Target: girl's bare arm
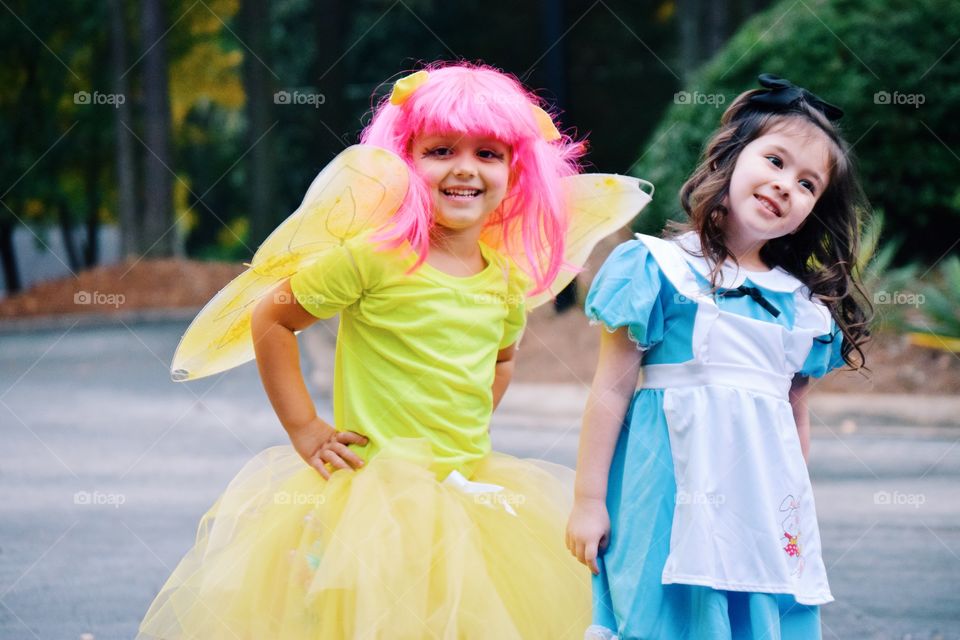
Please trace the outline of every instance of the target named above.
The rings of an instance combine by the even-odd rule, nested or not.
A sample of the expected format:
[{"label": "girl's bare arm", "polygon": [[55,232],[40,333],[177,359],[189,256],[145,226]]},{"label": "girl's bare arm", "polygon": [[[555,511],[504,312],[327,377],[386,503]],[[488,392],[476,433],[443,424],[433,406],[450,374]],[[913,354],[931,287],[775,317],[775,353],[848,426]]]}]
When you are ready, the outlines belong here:
[{"label": "girl's bare arm", "polygon": [[574,505],[567,527],[567,548],[596,574],[599,570],[596,563],[597,551],[605,546],[610,526],[606,505],[607,483],[610,465],[625,415],[636,388],[642,354],[628,336],[626,327],[611,333],[603,329],[599,360],[584,415],[579,444]]},{"label": "girl's bare arm", "polygon": [[329,478],[328,464],[337,469],[363,466],[362,460],[347,448],[347,444],[366,444],[366,438],[353,432],[340,432],[317,416],[314,404],[307,389],[300,367],[299,352],[295,332],[310,326],[316,319],[297,302],[287,280],[258,303],[252,315],[251,329],[258,368],[263,386],[278,417],[298,453],[325,478]]}]

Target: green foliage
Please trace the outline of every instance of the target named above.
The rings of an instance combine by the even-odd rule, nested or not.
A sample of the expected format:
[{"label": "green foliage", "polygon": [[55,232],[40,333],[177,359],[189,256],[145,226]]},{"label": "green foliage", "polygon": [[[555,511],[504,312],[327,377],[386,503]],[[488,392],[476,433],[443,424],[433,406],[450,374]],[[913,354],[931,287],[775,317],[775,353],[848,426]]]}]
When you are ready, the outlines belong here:
[{"label": "green foliage", "polygon": [[943,338],[960,339],[960,256],[951,256],[940,262],[932,280],[921,288],[922,302],[919,307],[923,317],[922,322],[915,323],[912,327],[916,331],[935,334]]},{"label": "green foliage", "polygon": [[880,244],[884,223],[882,213],[870,218],[863,231],[861,249],[857,264],[861,266],[863,285],[871,295],[876,315],[874,326],[881,331],[896,333],[918,332],[928,337],[921,344],[935,348],[947,348],[947,341],[960,339],[960,256],[949,256],[922,274],[920,265],[916,262],[895,268],[894,258],[901,246],[897,239]]},{"label": "green foliage", "polygon": [[38,223],[54,221],[61,208],[73,212],[83,208],[79,176],[89,166],[104,162],[109,158],[102,150],[110,132],[104,124],[113,108],[102,105],[76,104],[74,92],[106,89],[93,83],[101,79],[100,68],[91,61],[102,52],[106,43],[105,34],[98,32],[97,23],[104,18],[99,5],[90,9],[74,1],[56,9],[45,4],[20,1],[5,7],[6,17],[0,24],[0,49],[5,63],[0,74],[0,143],[7,153],[0,154],[0,173],[6,177],[3,198],[6,206],[0,208],[0,221]]},{"label": "green foliage", "polygon": [[920,268],[917,262],[898,267],[894,267],[894,259],[901,246],[901,242],[895,239],[881,244],[881,238],[884,225],[884,217],[881,212],[870,218],[863,229],[860,252],[857,262],[861,273],[864,287],[871,299],[876,315],[873,325],[875,329],[893,333],[902,333],[910,328],[908,316],[913,307],[908,304],[900,304],[908,300],[914,300],[917,296],[910,296],[910,292],[916,289],[916,277]]},{"label": "green foliage", "polygon": [[243,216],[224,224],[216,235],[215,242],[202,245],[197,252],[197,257],[203,260],[238,262],[249,261],[251,257],[249,220]]},{"label": "green foliage", "polygon": [[960,4],[950,0],[783,0],[745,24],[718,55],[697,73],[686,90],[692,98],[684,104],[673,104],[650,139],[634,173],[655,183],[660,195],[637,222],[638,230],[656,234],[668,218],[683,218],[676,195],[685,179],[694,169],[703,146],[718,123],[724,106],[742,91],[756,87],[756,75],[766,71],[789,78],[846,110],[842,125],[858,159],[864,189],[873,205],[887,212],[888,230],[900,239],[906,259],[937,259],[960,234],[960,187],[957,182],[960,142],[960,58],[953,47],[960,38]]}]

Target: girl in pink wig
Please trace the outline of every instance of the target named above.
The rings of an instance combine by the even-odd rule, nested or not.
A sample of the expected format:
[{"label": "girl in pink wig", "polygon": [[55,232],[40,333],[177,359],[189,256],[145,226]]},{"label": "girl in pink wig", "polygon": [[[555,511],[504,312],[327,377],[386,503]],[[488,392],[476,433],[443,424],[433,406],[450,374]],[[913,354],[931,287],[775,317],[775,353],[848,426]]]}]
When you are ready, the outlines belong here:
[{"label": "girl in pink wig", "polygon": [[[544,265],[530,274],[539,292],[557,276],[562,261],[564,236],[567,224],[561,179],[578,171],[576,162],[584,146],[559,133],[548,114],[540,109],[538,98],[523,88],[516,79],[491,68],[462,65],[433,67],[400,81],[418,87],[409,94],[401,93],[402,99],[384,100],[362,136],[362,141],[388,149],[407,160],[417,172],[415,140],[427,133],[493,139],[510,148],[508,166],[511,179],[507,195],[491,213],[508,242],[519,234],[531,265]],[[395,246],[406,240],[417,250],[421,263],[430,250],[430,231],[435,228],[435,199],[426,180],[414,179],[392,229],[379,236]]]},{"label": "girl in pink wig", "polygon": [[[141,638],[579,638],[590,621],[589,575],[562,549],[564,522],[571,505],[572,470],[491,451],[489,420],[510,381],[528,295],[549,292],[563,266],[568,218],[562,178],[576,174],[583,145],[560,133],[535,96],[508,75],[486,66],[434,65],[397,81],[390,96],[378,105],[361,141],[394,152],[409,168],[409,188],[390,221],[335,246],[263,297],[252,314],[252,337],[263,385],[292,445],[268,449],[249,462],[202,521],[196,545],[168,579],[141,626]],[[301,374],[295,332],[338,313],[340,318],[335,367],[333,423],[318,416]]]}]

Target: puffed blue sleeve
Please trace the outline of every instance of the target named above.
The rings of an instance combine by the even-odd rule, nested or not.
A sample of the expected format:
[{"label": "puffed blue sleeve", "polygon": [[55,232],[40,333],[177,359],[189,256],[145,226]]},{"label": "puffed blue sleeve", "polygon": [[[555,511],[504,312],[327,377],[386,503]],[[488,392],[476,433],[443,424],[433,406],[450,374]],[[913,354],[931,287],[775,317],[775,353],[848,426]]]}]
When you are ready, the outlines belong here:
[{"label": "puffed blue sleeve", "polygon": [[661,289],[661,270],[644,243],[636,239],[619,245],[609,256],[594,279],[585,303],[585,311],[590,321],[602,323],[610,331],[626,326],[631,339],[641,348],[645,350],[662,341],[664,329],[664,308],[660,297]]},{"label": "puffed blue sleeve", "polygon": [[831,322],[831,333],[815,338],[810,351],[798,375],[808,377],[821,378],[831,371],[845,365],[842,355],[843,334],[837,326],[835,322]]}]

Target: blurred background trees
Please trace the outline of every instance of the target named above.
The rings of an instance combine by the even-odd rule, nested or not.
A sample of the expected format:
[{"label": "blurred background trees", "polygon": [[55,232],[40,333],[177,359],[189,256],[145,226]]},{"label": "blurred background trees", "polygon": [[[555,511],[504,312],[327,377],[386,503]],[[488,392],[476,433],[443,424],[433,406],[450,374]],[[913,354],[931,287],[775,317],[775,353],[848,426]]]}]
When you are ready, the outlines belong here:
[{"label": "blurred background trees", "polygon": [[98,231],[102,224],[118,224],[122,255],[133,258],[184,255],[235,260],[248,258],[273,227],[296,207],[311,178],[344,147],[355,142],[371,108],[371,94],[384,95],[392,80],[425,61],[459,59],[486,62],[515,73],[552,103],[566,126],[591,139],[589,161],[595,170],[627,172],[682,80],[720,47],[737,25],[768,2],[720,2],[708,10],[702,2],[588,2],[584,0],[540,0],[526,3],[480,0],[451,4],[437,0],[319,0],[144,0],[140,2],[65,0],[54,6],[11,0],[2,23],[3,81],[0,91],[3,142],[10,152],[0,159],[4,178],[0,224],[0,253],[7,292],[17,291],[21,280],[11,238],[15,228],[29,227],[41,243],[51,227],[60,230],[72,272],[98,264]]},{"label": "blurred background trees", "polygon": [[0,264],[8,293],[21,287],[11,236],[15,229],[31,228],[40,243],[54,228],[62,238],[71,272],[99,263],[98,232],[102,225],[119,225],[122,257],[186,256],[237,261],[249,258],[263,238],[296,207],[311,179],[334,155],[357,139],[375,100],[389,91],[391,81],[426,61],[460,59],[486,62],[516,74],[555,107],[565,128],[589,140],[588,170],[631,173],[655,182],[657,197],[635,226],[646,232],[658,233],[667,219],[680,216],[676,193],[727,103],[766,70],[792,79],[845,108],[844,128],[859,158],[867,194],[887,222],[877,246],[891,246],[884,258],[890,269],[914,262],[932,267],[960,240],[960,123],[952,116],[960,105],[960,6],[950,0],[718,0],[714,1],[478,0],[450,3],[437,0],[143,0],[139,2],[64,0],[53,5],[9,0],[0,26],[3,81],[0,85],[0,136],[7,153],[0,155]]}]

